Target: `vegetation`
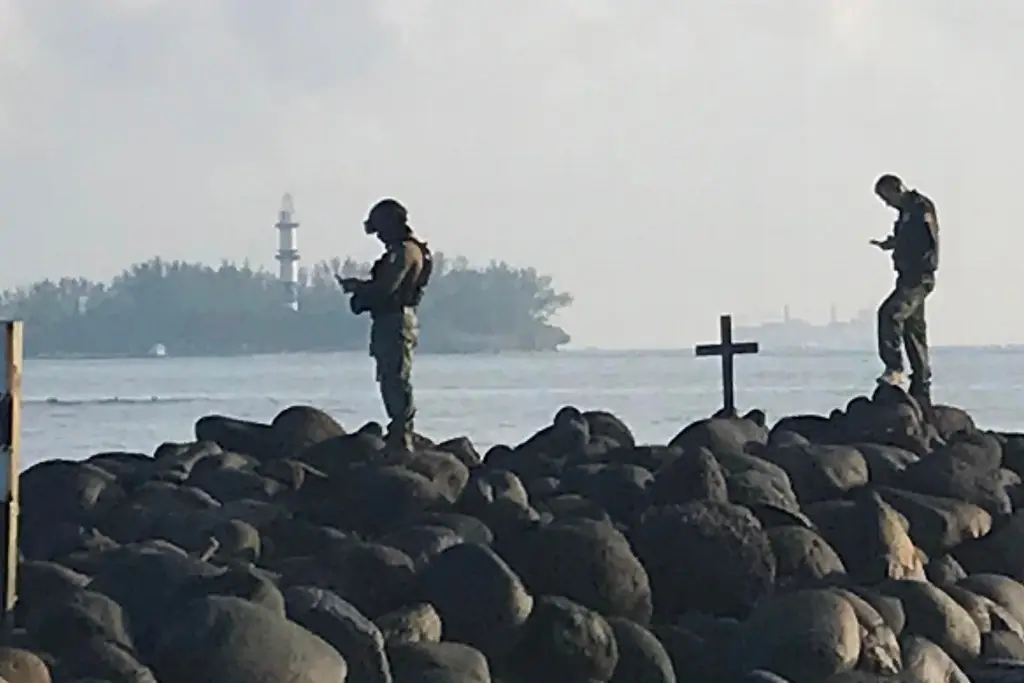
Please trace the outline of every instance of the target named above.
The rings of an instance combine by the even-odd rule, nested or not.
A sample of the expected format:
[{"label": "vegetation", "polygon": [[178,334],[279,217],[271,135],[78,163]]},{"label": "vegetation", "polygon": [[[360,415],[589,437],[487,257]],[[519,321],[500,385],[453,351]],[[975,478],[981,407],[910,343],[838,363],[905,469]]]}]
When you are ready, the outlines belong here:
[{"label": "vegetation", "polygon": [[[0,317],[24,319],[26,353],[35,356],[109,356],[146,354],[159,343],[172,355],[206,355],[366,349],[369,316],[354,316],[333,278],[336,271],[345,276],[365,276],[370,265],[336,259],[300,271],[298,312],[285,307],[283,285],[268,271],[225,261],[218,267],[156,259],[134,265],[108,284],[67,277],[57,281],[47,280],[0,294]],[[472,268],[464,258],[451,260],[436,252],[434,274],[419,312],[421,328],[420,350],[427,352],[468,352],[518,350],[552,350],[569,341],[567,333],[548,322],[553,315],[573,302],[571,295],[554,290],[551,279],[530,268],[518,268],[496,261],[483,268]]]}]

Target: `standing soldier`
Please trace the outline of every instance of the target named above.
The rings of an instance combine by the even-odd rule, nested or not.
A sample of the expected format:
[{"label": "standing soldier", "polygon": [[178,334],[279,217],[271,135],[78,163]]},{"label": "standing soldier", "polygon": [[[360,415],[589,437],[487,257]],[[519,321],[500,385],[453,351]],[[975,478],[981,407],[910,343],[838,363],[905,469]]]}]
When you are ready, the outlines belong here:
[{"label": "standing soldier", "polygon": [[355,315],[369,310],[372,318],[369,350],[376,363],[376,376],[389,422],[386,437],[389,448],[410,453],[413,448],[413,424],[415,413],[411,376],[413,354],[418,342],[418,323],[415,309],[421,301],[432,271],[433,258],[426,244],[415,238],[408,224],[406,209],[394,199],[384,199],[373,206],[364,224],[366,234],[375,234],[385,246],[385,254],[373,264],[370,280],[337,277],[344,292],[352,294],[350,306]]},{"label": "standing soldier", "polygon": [[899,212],[892,234],[884,240],[872,240],[872,244],[885,251],[890,251],[897,276],[894,290],[882,303],[878,311],[878,351],[885,369],[878,382],[901,387],[903,379],[903,346],[912,371],[909,392],[912,396],[930,404],[931,373],[928,348],[925,301],[934,289],[939,257],[939,230],[936,209],[932,201],[915,190],[908,189],[899,177],[886,174],[875,182],[875,194],[886,204]]}]

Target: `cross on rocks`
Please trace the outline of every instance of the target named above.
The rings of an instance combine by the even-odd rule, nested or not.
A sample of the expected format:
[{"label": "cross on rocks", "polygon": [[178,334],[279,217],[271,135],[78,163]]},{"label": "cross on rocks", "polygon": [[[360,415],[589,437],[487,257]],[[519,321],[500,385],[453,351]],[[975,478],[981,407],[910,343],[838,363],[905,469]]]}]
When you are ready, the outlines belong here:
[{"label": "cross on rocks", "polygon": [[734,357],[743,354],[755,354],[759,352],[759,346],[757,342],[734,342],[732,336],[732,320],[731,315],[721,315],[720,320],[720,343],[699,345],[694,348],[697,357],[712,356],[720,356],[722,368],[723,396],[724,413],[728,415],[735,415]]}]

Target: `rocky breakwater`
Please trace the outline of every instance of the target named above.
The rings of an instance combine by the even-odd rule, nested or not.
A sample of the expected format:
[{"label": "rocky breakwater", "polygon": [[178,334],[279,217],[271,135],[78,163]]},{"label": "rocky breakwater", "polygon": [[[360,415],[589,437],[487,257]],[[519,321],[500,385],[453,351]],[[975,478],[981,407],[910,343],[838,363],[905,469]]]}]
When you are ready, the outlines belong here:
[{"label": "rocky breakwater", "polygon": [[51,460],[24,472],[16,640],[0,652],[0,678],[8,683],[714,683],[992,682],[1024,680],[1024,436],[982,431],[963,410],[939,406],[928,425],[914,402],[896,390],[881,390],[829,415],[785,417],[770,428],[758,410],[740,418],[710,418],[687,426],[667,445],[638,445],[626,424],[607,412],[562,408],[550,425],[516,447],[496,446],[482,458],[466,437],[435,444],[423,438],[412,457],[386,454],[377,424],[350,433],[314,407],[292,406],[266,425],[209,415],[196,422],[194,443],[163,443],[154,454],[103,453],[82,462]]}]

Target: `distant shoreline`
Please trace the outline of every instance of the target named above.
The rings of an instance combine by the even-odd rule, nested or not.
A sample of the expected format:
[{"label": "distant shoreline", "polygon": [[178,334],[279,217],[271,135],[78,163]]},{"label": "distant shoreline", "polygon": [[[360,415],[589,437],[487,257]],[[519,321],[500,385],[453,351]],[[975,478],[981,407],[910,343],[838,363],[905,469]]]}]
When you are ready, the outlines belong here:
[{"label": "distant shoreline", "polygon": [[[26,360],[57,361],[149,360],[166,361],[186,359],[205,359],[338,354],[343,353],[364,354],[368,352],[363,348],[337,348],[333,349],[313,349],[298,351],[255,351],[179,353],[160,356],[141,354],[26,354]],[[688,356],[694,354],[691,347],[674,348],[612,349],[595,347],[581,348],[521,349],[442,350],[432,349],[417,351],[418,356],[469,356],[473,357],[499,355],[533,355],[607,353],[616,354],[662,354]],[[839,348],[784,346],[766,348],[762,347],[759,355],[795,355],[874,354],[873,348]],[[999,345],[947,345],[933,347],[933,351],[950,352],[982,351],[1011,353],[1024,351],[1024,343]]]}]

